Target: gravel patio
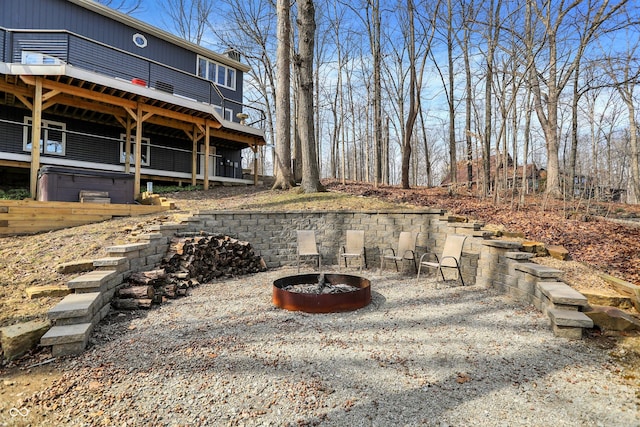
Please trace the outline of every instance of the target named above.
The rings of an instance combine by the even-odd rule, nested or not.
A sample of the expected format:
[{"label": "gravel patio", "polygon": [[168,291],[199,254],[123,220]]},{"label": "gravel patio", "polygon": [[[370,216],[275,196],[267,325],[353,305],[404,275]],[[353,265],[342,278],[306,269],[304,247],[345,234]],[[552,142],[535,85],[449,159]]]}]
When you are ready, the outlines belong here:
[{"label": "gravel patio", "polygon": [[262,273],[201,285],[187,296],[135,315],[114,313],[103,320],[94,332],[87,352],[61,362],[65,373],[60,381],[25,401],[25,406],[44,416],[38,425],[202,426],[447,426],[451,425],[526,426],[640,425],[639,391],[625,381],[623,369],[592,340],[573,341],[554,337],[546,317],[532,307],[521,305],[492,290],[446,283],[436,289],[434,277],[419,279],[386,271],[382,275],[372,270],[362,273],[372,281],[372,304],[354,312],[331,314],[309,314],[278,309],[271,304],[271,287],[274,279],[297,272],[292,268],[281,268]]}]

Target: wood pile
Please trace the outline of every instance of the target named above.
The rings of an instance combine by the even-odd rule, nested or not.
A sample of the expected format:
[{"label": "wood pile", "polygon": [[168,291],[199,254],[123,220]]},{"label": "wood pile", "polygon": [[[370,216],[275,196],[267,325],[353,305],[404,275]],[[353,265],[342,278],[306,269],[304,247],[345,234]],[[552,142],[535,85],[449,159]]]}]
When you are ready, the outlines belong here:
[{"label": "wood pile", "polygon": [[260,256],[255,255],[253,249],[249,243],[223,235],[198,235],[190,237],[176,237],[172,239],[167,253],[163,259],[159,269],[143,272],[134,273],[129,277],[126,285],[118,290],[112,304],[117,309],[130,309],[149,308],[154,304],[161,303],[167,299],[171,299],[187,295],[188,289],[214,280],[223,277],[230,277],[266,271],[266,265]]}]

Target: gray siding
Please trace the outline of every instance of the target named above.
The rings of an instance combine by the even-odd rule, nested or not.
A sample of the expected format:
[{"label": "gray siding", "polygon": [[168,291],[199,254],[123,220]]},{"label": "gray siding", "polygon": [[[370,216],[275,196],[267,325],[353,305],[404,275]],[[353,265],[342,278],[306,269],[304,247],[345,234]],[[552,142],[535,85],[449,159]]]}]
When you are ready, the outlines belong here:
[{"label": "gray siding", "polygon": [[6,62],[5,57],[6,44],[6,40],[7,34],[6,36],[6,31],[2,29],[0,29],[0,62]]},{"label": "gray siding", "polygon": [[13,36],[13,49],[11,55],[12,57],[11,62],[20,63],[21,61],[22,51],[32,51],[41,52],[60,59],[67,62],[68,58],[67,42],[67,38],[66,34],[58,33],[15,33]]},{"label": "gray siding", "polygon": [[10,29],[35,29],[66,30],[118,48],[195,74],[196,60],[196,54],[148,34],[144,34],[148,41],[147,48],[138,48],[132,41],[133,34],[141,32],[139,30],[90,11],[65,0],[22,0],[18,1],[0,1],[0,26]]},{"label": "gray siding", "polygon": [[[27,47],[37,47],[37,42],[41,42],[43,51],[66,61],[68,56],[75,61],[74,65],[86,67],[90,70],[98,71],[126,79],[147,77],[150,87],[156,87],[156,82],[167,83],[176,87],[182,86],[192,88],[191,93],[180,92],[191,98],[206,102],[205,94],[213,92],[206,81],[195,85],[192,80],[185,86],[181,81],[187,78],[167,69],[155,76],[149,69],[152,65],[105,47],[110,46],[121,50],[177,69],[194,75],[196,70],[197,54],[174,44],[78,6],[65,0],[22,0],[18,1],[0,1],[0,27],[11,29],[67,31],[106,45],[103,49],[98,49],[88,41],[70,36],[68,50],[61,43],[62,34],[54,35],[41,34],[21,35],[15,32],[14,37],[22,37],[24,46],[14,43],[13,60],[20,57],[20,49]],[[223,87],[218,87],[226,98],[241,102],[243,72],[236,70],[238,81],[237,89],[233,91]],[[148,44],[146,48],[139,48],[133,43],[132,36],[136,33],[141,33],[147,38]],[[225,107],[234,109],[234,115],[241,109],[235,105]],[[216,103],[217,96],[213,95],[212,102]]]},{"label": "gray siding", "polygon": [[87,40],[76,37],[70,37],[69,44],[69,56],[73,65],[85,69],[128,80],[135,78],[144,78],[148,75],[149,69],[149,63],[143,59],[135,57],[114,49],[110,49],[106,47],[100,47]]}]

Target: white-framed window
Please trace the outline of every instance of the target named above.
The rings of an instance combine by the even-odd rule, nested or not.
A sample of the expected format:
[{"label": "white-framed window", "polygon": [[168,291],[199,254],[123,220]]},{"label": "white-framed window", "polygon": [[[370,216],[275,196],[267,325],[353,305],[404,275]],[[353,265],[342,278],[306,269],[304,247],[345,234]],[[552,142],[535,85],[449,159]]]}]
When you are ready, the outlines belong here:
[{"label": "white-framed window", "polygon": [[145,36],[139,33],[135,33],[132,37],[132,40],[135,45],[140,48],[145,48],[148,44],[147,40]]},{"label": "white-framed window", "polygon": [[21,63],[28,65],[57,65],[61,63],[60,59],[40,52],[30,51],[22,51],[21,56]]},{"label": "white-framed window", "polygon": [[[41,125],[40,152],[44,154],[64,156],[66,149],[66,124],[64,123],[47,120],[42,120]],[[23,131],[23,151],[32,151],[32,129],[33,121],[31,117],[24,117],[24,121],[25,125]]]},{"label": "white-framed window", "polygon": [[[150,139],[143,137],[142,140],[141,165],[144,166],[150,166]],[[120,138],[120,163],[126,163],[126,144],[125,146],[126,135],[121,133]],[[135,135],[131,135],[131,145],[130,164],[135,166],[136,146],[135,139]]]},{"label": "white-framed window", "polygon": [[197,69],[197,75],[215,83],[220,86],[235,90],[236,88],[236,70],[230,67],[218,63],[202,56],[198,56]]},{"label": "white-framed window", "polygon": [[214,105],[214,110],[219,114],[226,120],[229,121],[233,121],[233,110],[231,109],[225,108],[224,110],[224,114],[221,106]]}]

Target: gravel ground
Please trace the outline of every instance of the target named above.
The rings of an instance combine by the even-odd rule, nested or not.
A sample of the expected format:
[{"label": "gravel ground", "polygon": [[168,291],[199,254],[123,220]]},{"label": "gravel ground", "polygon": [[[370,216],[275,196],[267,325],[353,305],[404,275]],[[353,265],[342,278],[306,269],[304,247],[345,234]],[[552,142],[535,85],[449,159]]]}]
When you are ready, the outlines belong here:
[{"label": "gravel ground", "polygon": [[461,287],[449,282],[438,287],[431,278],[420,280],[386,271],[383,277],[371,270],[365,273],[372,281],[372,304],[355,312],[331,314],[309,314],[278,309],[271,304],[271,283],[278,277],[295,273],[294,269],[286,268],[205,285],[194,289],[190,295],[141,314],[111,314],[95,329],[89,349],[80,356],[59,361],[66,374],[49,388],[25,400],[24,406],[41,417],[35,425],[176,426],[403,426],[425,425],[448,426],[640,426],[640,391],[626,380],[622,368],[591,340],[573,341],[554,337],[545,317],[537,310],[514,302],[494,291],[473,286]]}]

